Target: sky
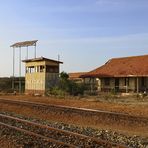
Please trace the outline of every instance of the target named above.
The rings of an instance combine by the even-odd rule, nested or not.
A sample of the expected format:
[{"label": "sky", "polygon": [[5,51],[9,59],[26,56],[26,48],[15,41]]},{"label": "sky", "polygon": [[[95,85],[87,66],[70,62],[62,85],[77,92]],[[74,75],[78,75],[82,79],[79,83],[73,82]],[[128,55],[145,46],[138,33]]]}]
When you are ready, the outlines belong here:
[{"label": "sky", "polygon": [[[70,72],[85,72],[90,71],[102,65],[111,58],[141,55],[148,54],[148,0],[0,0],[0,51],[1,51],[0,58],[0,77],[8,76],[12,76],[12,48],[9,46],[16,42],[30,40],[38,40],[37,45],[37,57],[44,56],[44,57],[57,60],[60,54],[60,59],[63,63],[61,66],[61,71]],[[18,76],[19,66],[19,49],[16,49],[15,59],[15,75]],[[33,58],[34,52],[33,47],[29,47],[29,58]],[[26,48],[22,48],[22,61],[26,56]],[[24,75],[24,67],[22,64],[22,72]]]}]

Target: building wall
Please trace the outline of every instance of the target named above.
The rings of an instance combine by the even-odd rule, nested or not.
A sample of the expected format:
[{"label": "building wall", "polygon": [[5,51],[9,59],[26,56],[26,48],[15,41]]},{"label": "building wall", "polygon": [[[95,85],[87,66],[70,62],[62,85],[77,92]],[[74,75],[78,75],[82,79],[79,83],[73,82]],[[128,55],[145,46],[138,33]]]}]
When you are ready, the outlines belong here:
[{"label": "building wall", "polygon": [[[122,91],[126,92],[133,91],[133,93],[136,89],[136,84],[135,86],[136,82],[136,80],[137,79],[133,78],[129,77],[131,78],[119,78],[119,90]],[[126,81],[126,82],[125,83],[125,81]]]},{"label": "building wall", "polygon": [[110,78],[109,77],[110,81],[109,85],[106,85],[105,83],[105,79],[107,78],[101,78],[101,90],[104,91],[110,91],[114,89],[115,87],[115,82],[114,78]]},{"label": "building wall", "polygon": [[136,79],[134,78],[129,78],[129,89],[132,90],[136,91],[137,87],[136,89]]},{"label": "building wall", "polygon": [[147,91],[148,93],[148,77],[142,77],[144,78],[139,78],[139,83],[140,91],[145,92],[143,91]]},{"label": "building wall", "polygon": [[92,90],[90,91],[94,90],[101,91],[101,79],[99,78],[84,78],[83,81],[88,87],[88,89]]},{"label": "building wall", "polygon": [[83,78],[83,80],[85,84],[89,84],[90,80],[90,78]]},{"label": "building wall", "polygon": [[[110,78],[110,84],[109,85],[105,85],[105,79],[107,78],[102,78],[101,81],[101,90],[108,91],[115,90],[119,90],[120,92],[124,92],[135,91],[136,88],[135,83],[135,78]],[[115,86],[115,79],[119,79],[119,85],[117,86]]]},{"label": "building wall", "polygon": [[25,82],[26,82],[25,86],[25,90],[45,90],[45,73],[44,72],[42,73],[27,73],[25,76]]},{"label": "building wall", "polygon": [[[96,87],[98,91],[103,91],[108,92],[113,90],[117,90],[115,84],[115,79],[117,78],[110,78],[109,77],[110,81],[109,85],[106,85],[105,83],[105,79],[107,78],[84,78],[84,83],[91,86],[92,89],[93,87],[94,91]],[[117,79],[119,79],[119,87],[118,91],[121,92],[137,92],[137,77],[129,77],[127,78],[123,77],[122,79],[122,77]],[[142,81],[142,77],[139,77],[138,80],[139,88],[139,92],[144,92],[144,91],[148,92],[148,77],[144,77],[144,85],[143,87]],[[125,81],[126,78],[126,82]]]},{"label": "building wall", "polygon": [[60,63],[56,63],[52,61],[44,61],[45,63],[45,65],[58,66],[59,64]]},{"label": "building wall", "polygon": [[[41,91],[45,90],[45,70],[44,70],[41,72],[36,72],[34,69],[34,71],[30,73],[30,72],[26,70],[25,79],[25,93],[26,91],[26,90],[30,90],[31,92],[31,89],[34,93],[36,90],[41,90]],[[45,65],[45,61],[40,61],[36,62],[30,62],[26,63],[26,68],[29,67],[34,66],[36,68],[38,66]]]},{"label": "building wall", "polygon": [[97,90],[100,91],[101,91],[101,79],[99,78],[94,79],[96,80]]},{"label": "building wall", "polygon": [[[137,92],[137,78],[135,77],[131,77],[127,78],[119,78],[119,92]],[[110,91],[114,89],[114,91],[116,87],[117,89],[117,86],[115,86],[115,79],[117,78],[110,78],[110,83],[109,85],[105,85],[105,79],[107,78],[101,78],[101,90],[104,91]],[[139,88],[138,86],[139,90],[139,92],[144,92],[145,90],[148,91],[148,77],[144,77],[144,84],[143,86],[142,82],[143,84],[142,79],[141,77],[139,78],[138,79]]]},{"label": "building wall", "polygon": [[[26,63],[26,67],[25,82],[25,92],[31,94],[39,93],[44,94],[46,90],[47,90],[51,87],[56,85],[59,78],[59,64],[51,61],[39,61],[35,62],[30,62]],[[51,71],[51,72],[46,72],[46,65],[47,67],[47,71],[48,71],[51,65],[51,70],[52,70],[52,66],[56,66],[58,70],[56,71],[58,72]],[[43,68],[42,71],[40,66],[44,67]],[[32,70],[29,69],[32,68]]]},{"label": "building wall", "polygon": [[146,87],[148,90],[148,76],[146,79]]},{"label": "building wall", "polygon": [[33,66],[45,65],[45,61],[38,61],[36,62],[28,62],[26,63],[26,67]]},{"label": "building wall", "polygon": [[47,90],[52,87],[56,85],[58,83],[59,79],[59,73],[46,73],[45,81],[46,79],[45,86],[46,91]]}]

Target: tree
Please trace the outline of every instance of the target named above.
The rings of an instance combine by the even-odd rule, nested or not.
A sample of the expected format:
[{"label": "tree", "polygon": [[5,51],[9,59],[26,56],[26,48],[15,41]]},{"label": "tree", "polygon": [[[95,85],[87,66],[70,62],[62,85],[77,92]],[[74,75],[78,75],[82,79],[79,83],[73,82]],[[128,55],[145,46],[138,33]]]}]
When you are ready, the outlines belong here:
[{"label": "tree", "polygon": [[60,73],[60,79],[64,81],[67,81],[69,77],[69,75],[65,72],[64,71]]}]

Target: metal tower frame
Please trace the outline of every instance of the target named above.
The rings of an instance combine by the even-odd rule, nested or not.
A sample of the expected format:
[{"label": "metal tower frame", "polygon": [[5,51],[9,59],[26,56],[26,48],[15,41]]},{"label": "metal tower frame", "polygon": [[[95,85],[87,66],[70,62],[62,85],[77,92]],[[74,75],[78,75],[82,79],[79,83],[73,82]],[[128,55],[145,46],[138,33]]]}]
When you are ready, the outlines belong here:
[{"label": "metal tower frame", "polygon": [[26,59],[28,59],[28,47],[30,46],[34,46],[34,58],[36,58],[36,44],[38,40],[34,40],[30,41],[27,41],[14,43],[14,44],[9,47],[12,47],[13,49],[13,71],[12,86],[13,91],[15,87],[14,85],[15,83],[15,49],[18,48],[19,48],[19,92],[20,94],[22,90],[21,79],[21,59],[22,61],[21,56],[21,49],[22,47],[26,47],[27,48],[26,53]]}]

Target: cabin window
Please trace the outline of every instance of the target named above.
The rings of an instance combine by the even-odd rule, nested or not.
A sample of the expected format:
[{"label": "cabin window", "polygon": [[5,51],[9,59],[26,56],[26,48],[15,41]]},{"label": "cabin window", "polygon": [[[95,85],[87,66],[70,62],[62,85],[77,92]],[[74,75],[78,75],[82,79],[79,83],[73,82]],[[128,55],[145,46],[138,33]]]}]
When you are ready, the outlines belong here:
[{"label": "cabin window", "polygon": [[58,73],[59,71],[59,70],[58,66],[46,66],[46,72],[51,73]]},{"label": "cabin window", "polygon": [[28,66],[30,67],[26,67],[26,73],[34,73],[35,71],[35,67],[33,66]]},{"label": "cabin window", "polygon": [[110,85],[110,78],[105,78],[104,81],[105,85],[108,86]]},{"label": "cabin window", "polygon": [[40,72],[44,72],[44,66],[40,66]]}]

